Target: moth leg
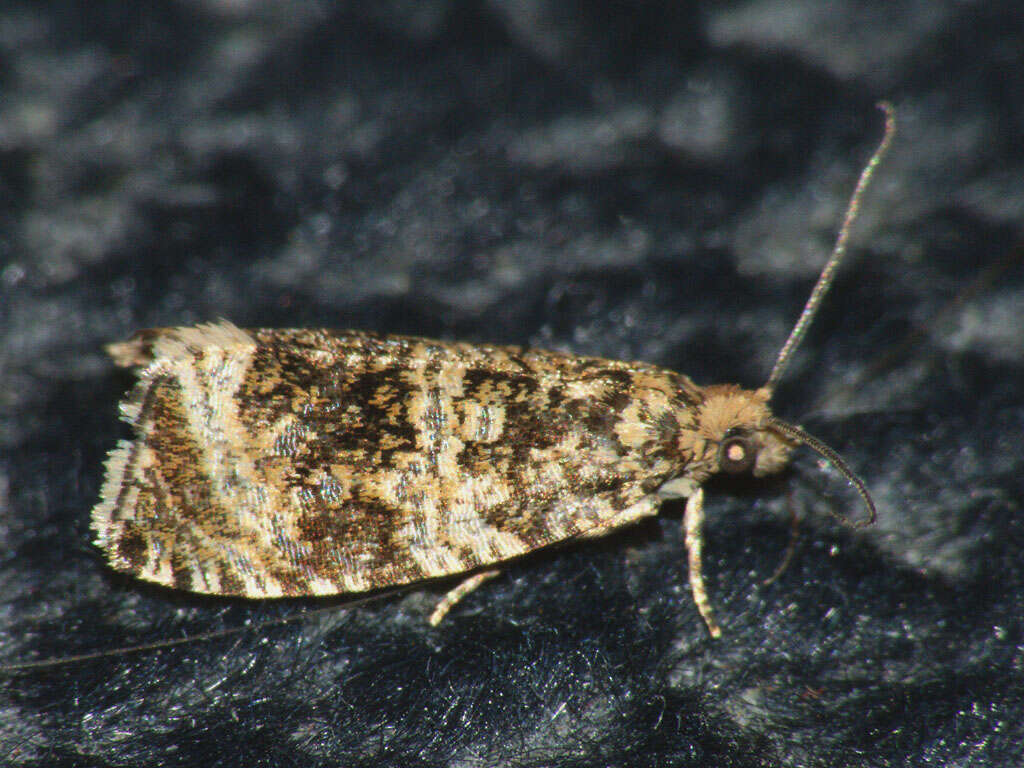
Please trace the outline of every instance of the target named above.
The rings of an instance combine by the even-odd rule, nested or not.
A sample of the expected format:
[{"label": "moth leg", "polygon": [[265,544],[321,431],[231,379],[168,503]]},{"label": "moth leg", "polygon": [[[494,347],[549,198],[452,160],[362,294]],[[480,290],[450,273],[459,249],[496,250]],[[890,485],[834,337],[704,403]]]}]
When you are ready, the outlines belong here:
[{"label": "moth leg", "polygon": [[703,528],[704,517],[703,506],[703,490],[698,486],[688,498],[684,516],[685,542],[688,554],[689,578],[694,601],[712,637],[717,639],[721,634],[721,630],[713,617],[711,605],[703,579],[702,570]]},{"label": "moth leg", "polygon": [[500,574],[500,569],[493,569],[476,573],[468,577],[447,592],[438,602],[429,618],[430,626],[437,626],[455,605],[484,582]]},{"label": "moth leg", "polygon": [[790,513],[790,536],[786,551],[782,560],[771,576],[761,582],[763,586],[767,586],[771,584],[775,581],[783,574],[790,564],[795,554],[799,533],[800,518],[793,502],[793,493],[787,495],[787,506]]}]

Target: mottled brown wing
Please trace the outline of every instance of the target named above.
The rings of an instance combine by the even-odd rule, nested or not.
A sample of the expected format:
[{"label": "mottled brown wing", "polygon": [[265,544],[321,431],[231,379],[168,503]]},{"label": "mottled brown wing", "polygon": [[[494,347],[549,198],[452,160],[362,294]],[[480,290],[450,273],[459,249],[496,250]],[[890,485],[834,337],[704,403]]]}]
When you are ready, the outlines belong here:
[{"label": "mottled brown wing", "polygon": [[142,366],[139,382],[121,410],[137,434],[110,453],[101,500],[92,514],[96,540],[116,569],[169,586],[201,592],[262,597],[359,591],[465,571],[657,512],[655,489],[686,466],[676,438],[696,388],[685,377],[653,367],[515,348],[444,343],[413,338],[318,330],[245,330],[224,323],[146,332],[110,350],[120,364]]}]

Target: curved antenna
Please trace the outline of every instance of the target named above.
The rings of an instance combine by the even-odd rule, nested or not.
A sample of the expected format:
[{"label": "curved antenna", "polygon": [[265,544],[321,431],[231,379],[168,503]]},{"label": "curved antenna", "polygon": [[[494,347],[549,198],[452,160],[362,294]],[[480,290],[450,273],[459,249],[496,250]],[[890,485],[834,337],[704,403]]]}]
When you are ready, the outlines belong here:
[{"label": "curved antenna", "polygon": [[855,528],[865,527],[871,525],[875,522],[877,514],[875,505],[865,483],[855,474],[849,468],[837,453],[828,446],[799,427],[780,420],[773,416],[768,418],[766,426],[771,429],[801,444],[808,446],[824,458],[847,479],[850,484],[854,486],[864,502],[869,514],[867,519],[854,522],[828,508],[831,515],[845,524]]},{"label": "curved antenna", "polygon": [[878,146],[861,173],[857,184],[850,198],[843,221],[830,257],[823,269],[799,318],[781,349],[770,375],[763,388],[770,395],[781,377],[793,354],[800,344],[834,278],[836,271],[845,255],[851,227],[858,213],[861,199],[878,165],[890,146],[895,132],[895,111],[891,103],[882,101],[877,105],[885,114],[885,125],[884,134]]}]

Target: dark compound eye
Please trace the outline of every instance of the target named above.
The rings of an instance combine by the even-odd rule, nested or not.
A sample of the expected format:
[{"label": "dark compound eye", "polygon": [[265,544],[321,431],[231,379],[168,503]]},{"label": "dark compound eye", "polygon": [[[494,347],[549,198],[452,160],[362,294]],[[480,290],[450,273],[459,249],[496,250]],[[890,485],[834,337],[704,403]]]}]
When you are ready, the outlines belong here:
[{"label": "dark compound eye", "polygon": [[747,436],[732,436],[725,439],[721,444],[719,451],[719,467],[721,471],[733,474],[748,473],[754,465],[756,458],[756,448]]}]

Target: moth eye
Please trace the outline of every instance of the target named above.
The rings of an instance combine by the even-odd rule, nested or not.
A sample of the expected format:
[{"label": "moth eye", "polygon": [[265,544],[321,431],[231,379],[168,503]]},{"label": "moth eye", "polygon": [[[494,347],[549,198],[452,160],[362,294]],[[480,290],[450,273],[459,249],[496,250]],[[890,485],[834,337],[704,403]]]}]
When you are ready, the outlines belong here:
[{"label": "moth eye", "polygon": [[733,474],[745,473],[751,470],[755,462],[756,456],[756,448],[746,436],[735,436],[728,438],[722,442],[719,451],[719,467],[721,471]]}]

